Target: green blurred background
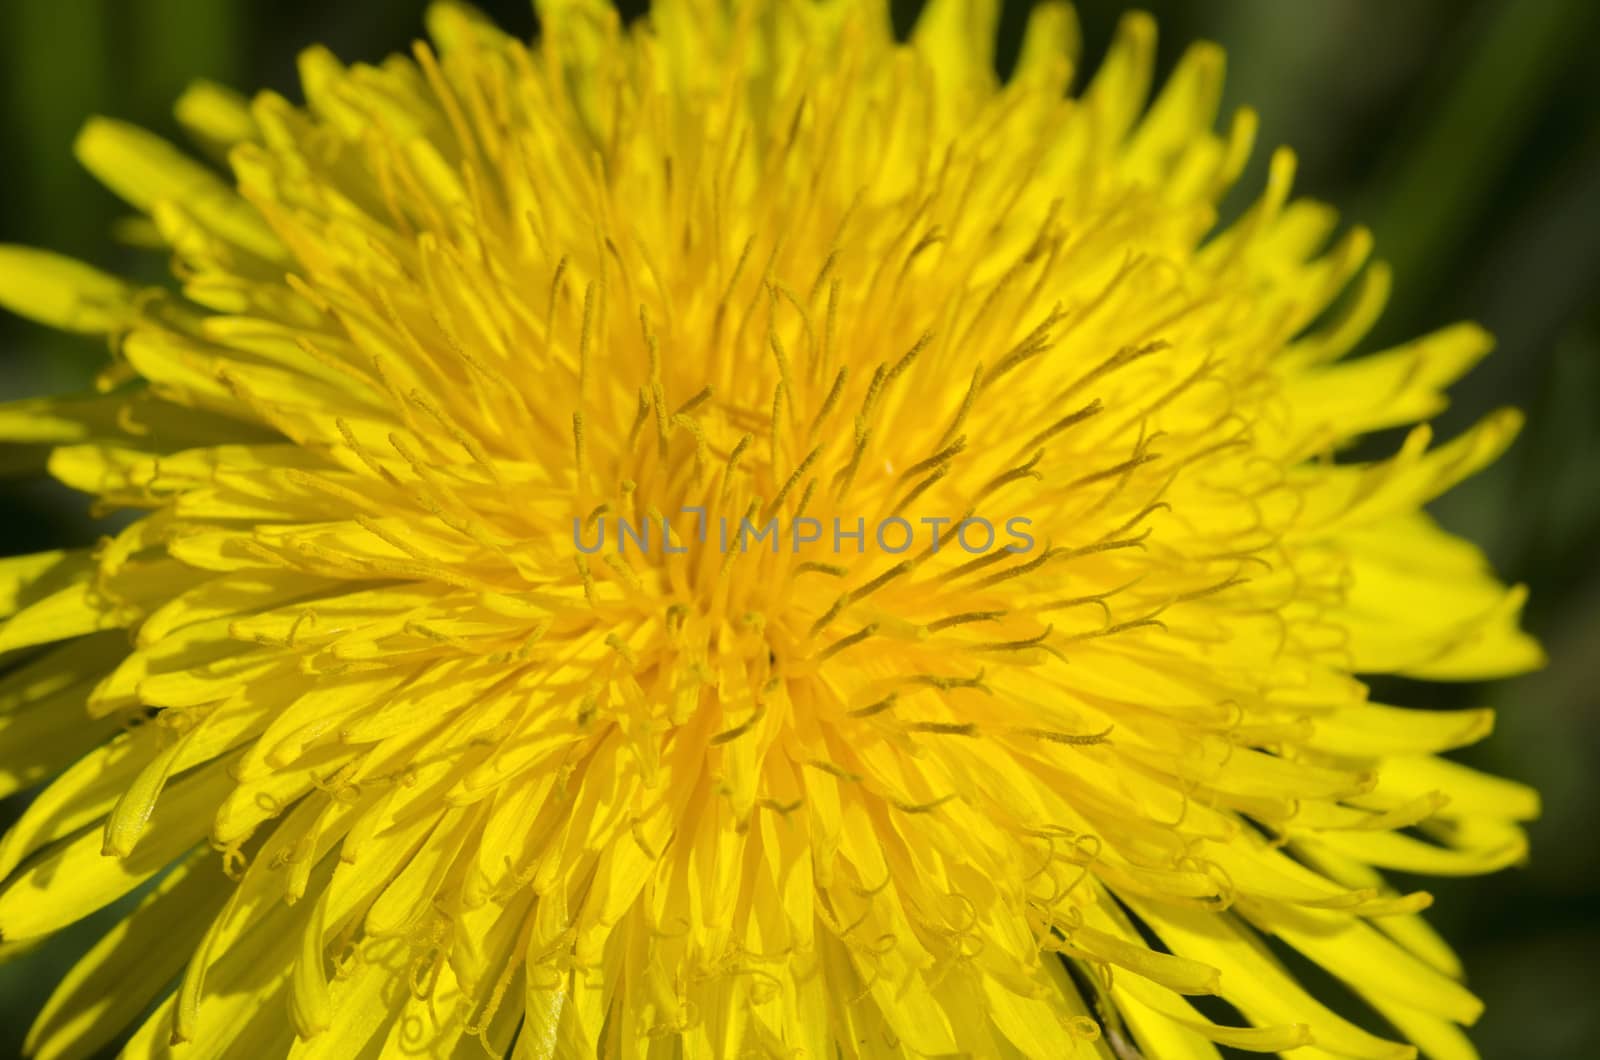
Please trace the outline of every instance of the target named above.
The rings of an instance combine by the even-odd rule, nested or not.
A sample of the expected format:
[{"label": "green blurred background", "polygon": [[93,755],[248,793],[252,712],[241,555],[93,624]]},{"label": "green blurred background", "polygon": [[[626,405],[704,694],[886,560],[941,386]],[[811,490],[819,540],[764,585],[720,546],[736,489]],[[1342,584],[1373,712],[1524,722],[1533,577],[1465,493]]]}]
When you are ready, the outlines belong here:
[{"label": "green blurred background", "polygon": [[[1510,455],[1435,506],[1446,525],[1483,543],[1505,576],[1533,587],[1527,619],[1554,659],[1544,672],[1494,686],[1405,686],[1400,701],[1442,707],[1487,704],[1501,709],[1497,735],[1462,756],[1484,768],[1537,783],[1547,801],[1528,866],[1485,879],[1426,882],[1438,898],[1433,919],[1457,945],[1489,1010],[1473,1034],[1487,1058],[1600,1057],[1600,844],[1600,690],[1600,305],[1600,6],[1583,0],[1152,0],[1161,25],[1163,72],[1193,39],[1218,40],[1230,55],[1228,105],[1253,104],[1263,118],[1256,162],[1230,206],[1236,209],[1260,183],[1268,147],[1286,142],[1300,153],[1299,191],[1340,205],[1348,219],[1371,226],[1396,276],[1394,298],[1368,349],[1465,317],[1479,320],[1499,336],[1500,350],[1454,390],[1455,404],[1439,421],[1447,435],[1503,403],[1525,408],[1530,424]],[[247,91],[266,86],[294,96],[294,56],[303,45],[322,41],[347,60],[372,60],[404,48],[420,31],[423,0],[0,0],[0,148],[5,158],[0,241],[42,245],[157,283],[162,262],[114,243],[109,234],[123,210],[72,161],[70,143],[85,115],[107,113],[177,136],[170,103],[190,79],[201,75]],[[0,316],[0,400],[83,386],[105,353],[101,347]],[[93,541],[83,499],[43,482],[0,485],[0,555]],[[103,916],[47,951],[0,967],[0,1056],[11,1056],[54,979],[104,927]],[[1090,60],[1102,53],[1124,4],[1087,0],[1079,5]],[[481,4],[518,34],[531,35],[535,20],[525,0]],[[1013,56],[1028,3],[1005,4],[1000,63]],[[918,4],[896,2],[898,24],[908,26]],[[0,824],[20,807],[0,802]]]}]

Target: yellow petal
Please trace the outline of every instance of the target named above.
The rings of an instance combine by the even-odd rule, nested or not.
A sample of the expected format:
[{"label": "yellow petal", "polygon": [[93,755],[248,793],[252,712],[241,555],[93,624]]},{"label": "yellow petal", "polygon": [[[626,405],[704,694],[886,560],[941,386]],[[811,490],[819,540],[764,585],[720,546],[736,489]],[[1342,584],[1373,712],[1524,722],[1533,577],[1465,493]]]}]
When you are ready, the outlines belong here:
[{"label": "yellow petal", "polygon": [[202,224],[221,237],[271,261],[283,258],[284,249],[256,211],[247,205],[218,175],[183,154],[166,141],[136,126],[106,118],[93,118],[81,129],[74,147],[77,157],[98,179],[129,204],[147,213],[163,200],[185,203]]},{"label": "yellow petal", "polygon": [[90,334],[108,333],[129,321],[134,288],[129,283],[86,264],[46,251],[12,245],[0,245],[0,306],[49,327]]},{"label": "yellow petal", "polygon": [[120,727],[120,719],[88,719],[83,706],[89,689],[85,684],[74,684],[39,698],[23,708],[0,715],[0,797],[38,782],[96,746]]},{"label": "yellow petal", "polygon": [[191,83],[178,98],[174,109],[177,120],[192,135],[221,158],[233,144],[257,138],[257,130],[246,99],[229,88],[203,79]]},{"label": "yellow petal", "polygon": [[91,1055],[117,1036],[178,973],[191,956],[193,946],[227,894],[228,882],[216,858],[201,856],[181,864],[125,918],[118,922],[60,981],[29,1031],[25,1049],[39,1060],[60,1060]]},{"label": "yellow petal", "polygon": [[204,836],[209,823],[206,813],[234,784],[227,772],[228,761],[220,761],[174,783],[154,814],[148,834],[127,859],[102,854],[103,836],[92,831],[58,844],[32,863],[0,891],[0,937],[11,939],[31,938],[57,930],[106,905],[125,894],[184,854]]},{"label": "yellow petal", "polygon": [[106,816],[128,784],[157,750],[163,735],[158,727],[145,725],[97,747],[67,769],[36,796],[0,841],[0,879],[10,874],[25,858],[52,842],[57,841]]}]

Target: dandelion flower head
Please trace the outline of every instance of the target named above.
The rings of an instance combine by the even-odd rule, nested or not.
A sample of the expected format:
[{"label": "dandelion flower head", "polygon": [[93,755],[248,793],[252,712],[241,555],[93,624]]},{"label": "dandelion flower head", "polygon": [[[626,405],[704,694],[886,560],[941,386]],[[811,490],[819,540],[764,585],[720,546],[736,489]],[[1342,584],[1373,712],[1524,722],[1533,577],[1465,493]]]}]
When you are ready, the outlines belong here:
[{"label": "dandelion flower head", "polygon": [[[995,0],[933,0],[902,43],[882,2],[660,0],[631,26],[598,0],[545,0],[533,43],[510,39],[462,4],[439,3],[412,55],[348,67],[316,47],[300,58],[304,104],[198,84],[177,102],[191,150],[109,119],[91,120],[76,146],[83,164],[141,215],[128,229],[171,255],[174,288],[146,289],[42,250],[0,250],[0,303],[52,326],[109,337],[97,391],[0,407],[0,436],[39,447],[52,475],[125,518],[98,546],[0,560],[0,789],[43,788],[0,843],[0,947],[22,949],[127,896],[129,910],[60,982],[28,1039],[39,1058],[86,1056],[132,1027],[127,1056],[1215,1058],[1220,1046],[1306,1057],[1463,1057],[1480,1004],[1421,913],[1431,900],[1381,875],[1482,873],[1520,860],[1534,793],[1438,757],[1489,732],[1489,712],[1422,712],[1373,701],[1359,674],[1476,680],[1537,666],[1540,650],[1517,626],[1523,597],[1421,507],[1501,452],[1518,425],[1509,411],[1439,443],[1423,423],[1491,343],[1470,323],[1356,356],[1389,288],[1366,233],[1290,192],[1294,156],[1277,151],[1255,203],[1221,224],[1218,203],[1244,168],[1256,124],[1247,110],[1218,124],[1222,53],[1197,44],[1151,96],[1155,26],[1135,13],[1083,78],[1070,9],[1035,6],[1014,72],[994,73]],[[1346,983],[1380,1017],[1365,1026],[1334,1012],[1287,970],[1294,953]],[[1409,426],[1394,454],[1367,462],[1343,454],[1364,433]],[[779,530],[738,548],[717,540],[727,524]]]}]

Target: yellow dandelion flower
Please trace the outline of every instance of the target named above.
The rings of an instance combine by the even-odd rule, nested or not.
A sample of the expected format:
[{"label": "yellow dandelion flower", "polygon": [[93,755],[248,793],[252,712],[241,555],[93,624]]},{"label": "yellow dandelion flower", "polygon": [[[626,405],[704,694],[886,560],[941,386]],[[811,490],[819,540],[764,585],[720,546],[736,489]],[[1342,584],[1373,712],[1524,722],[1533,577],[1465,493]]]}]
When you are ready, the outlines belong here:
[{"label": "yellow dandelion flower", "polygon": [[[725,3],[662,0],[631,28],[600,0],[546,0],[534,44],[509,39],[459,4],[439,4],[412,56],[348,67],[316,48],[300,59],[306,104],[196,85],[176,110],[211,166],[132,126],[92,120],[76,151],[170,251],[179,290],[148,290],[39,250],[0,252],[0,302],[51,326],[110,336],[99,393],[0,408],[0,435],[43,447],[53,476],[134,518],[96,547],[0,560],[0,790],[46,784],[0,843],[0,939],[21,948],[129,895],[131,911],[60,981],[28,1039],[38,1058],[84,1057],[135,1024],[127,1056],[902,1057],[1216,1057],[1219,1045],[1303,1057],[1463,1057],[1479,1006],[1449,949],[1381,873],[1487,872],[1520,860],[1536,795],[1436,756],[1488,733],[1489,712],[1429,713],[1369,701],[1359,673],[1470,680],[1537,666],[1540,650],[1516,625],[1523,598],[1419,507],[1498,455],[1518,425],[1507,411],[1440,445],[1416,425],[1391,458],[1357,463],[1336,454],[1362,433],[1423,421],[1491,342],[1471,324],[1352,359],[1389,282],[1360,229],[1331,242],[1333,212],[1289,195],[1294,156],[1280,150],[1255,205],[1219,229],[1216,203],[1243,167],[1255,125],[1248,111],[1215,132],[1223,59],[1215,46],[1192,47],[1149,106],[1155,28],[1134,14],[1076,96],[1076,23],[1064,5],[1035,7],[1014,75],[993,75],[994,0],[935,0],[900,44],[881,0]],[[1292,950],[1346,983],[1382,1017],[1367,1029],[1324,1007],[1279,959]]]}]

